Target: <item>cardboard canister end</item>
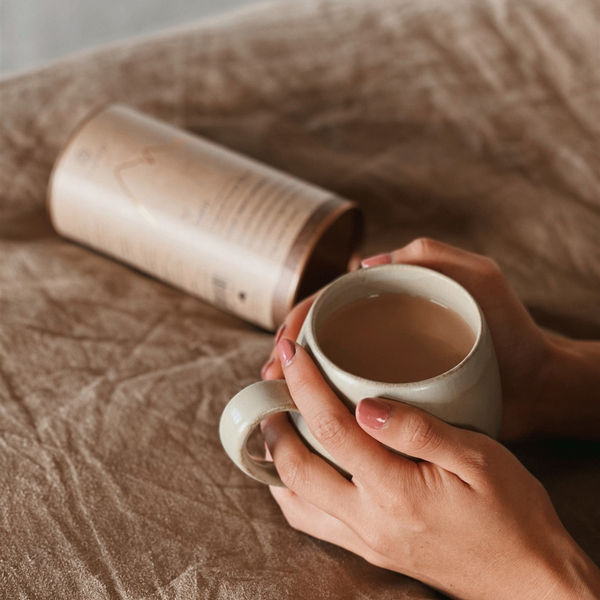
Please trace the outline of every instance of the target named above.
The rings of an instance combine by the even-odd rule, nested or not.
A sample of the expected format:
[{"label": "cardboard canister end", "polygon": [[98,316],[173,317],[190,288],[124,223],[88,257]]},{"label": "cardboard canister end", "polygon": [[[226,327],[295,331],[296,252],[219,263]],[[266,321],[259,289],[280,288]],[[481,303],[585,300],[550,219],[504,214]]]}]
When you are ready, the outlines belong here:
[{"label": "cardboard canister end", "polygon": [[338,277],[358,267],[365,226],[363,214],[357,204],[340,197],[332,196],[330,200],[323,204],[311,217],[297,237],[289,253],[280,278],[273,307],[273,320],[278,328],[295,304],[314,293]]}]

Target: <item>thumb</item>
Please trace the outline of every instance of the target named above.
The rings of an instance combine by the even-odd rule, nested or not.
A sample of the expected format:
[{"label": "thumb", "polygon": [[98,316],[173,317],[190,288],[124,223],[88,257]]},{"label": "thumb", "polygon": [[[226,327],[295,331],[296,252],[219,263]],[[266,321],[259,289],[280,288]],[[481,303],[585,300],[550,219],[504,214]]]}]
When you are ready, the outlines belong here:
[{"label": "thumb", "polygon": [[371,436],[390,448],[412,457],[421,459],[435,464],[442,468],[455,474],[465,481],[470,480],[474,465],[480,466],[489,451],[489,444],[497,444],[485,435],[453,426],[416,407],[401,402],[383,399],[367,398],[359,403],[356,410],[356,418],[361,428]]}]

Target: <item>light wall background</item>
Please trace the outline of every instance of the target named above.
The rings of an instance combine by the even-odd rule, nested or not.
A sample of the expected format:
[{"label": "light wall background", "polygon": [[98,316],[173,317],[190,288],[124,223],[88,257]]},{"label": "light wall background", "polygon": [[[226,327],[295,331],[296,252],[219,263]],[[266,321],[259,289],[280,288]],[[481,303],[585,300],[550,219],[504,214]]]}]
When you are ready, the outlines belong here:
[{"label": "light wall background", "polygon": [[204,17],[218,15],[255,2],[257,0],[0,0],[0,75],[5,76],[15,72],[40,66],[72,52],[125,38],[192,22]]}]

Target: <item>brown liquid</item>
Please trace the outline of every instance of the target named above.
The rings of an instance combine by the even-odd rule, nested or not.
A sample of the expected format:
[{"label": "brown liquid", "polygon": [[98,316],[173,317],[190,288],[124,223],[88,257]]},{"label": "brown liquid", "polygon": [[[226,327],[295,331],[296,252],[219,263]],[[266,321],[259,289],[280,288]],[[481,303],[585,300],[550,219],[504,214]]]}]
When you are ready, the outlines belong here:
[{"label": "brown liquid", "polygon": [[334,312],[320,327],[317,336],[319,344],[328,358],[345,371],[372,380],[390,383],[404,383],[424,380],[441,374],[451,369],[464,359],[474,345],[475,335],[465,321],[454,311],[426,298],[404,294],[389,293],[377,295],[354,301]]}]

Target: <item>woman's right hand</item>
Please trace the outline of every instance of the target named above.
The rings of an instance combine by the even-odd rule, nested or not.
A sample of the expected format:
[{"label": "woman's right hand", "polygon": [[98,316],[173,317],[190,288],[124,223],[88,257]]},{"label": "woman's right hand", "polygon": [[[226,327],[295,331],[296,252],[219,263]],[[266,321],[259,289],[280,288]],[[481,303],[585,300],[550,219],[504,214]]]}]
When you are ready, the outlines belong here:
[{"label": "woman's right hand", "polygon": [[[493,260],[429,239],[417,239],[406,246],[389,254],[383,254],[363,260],[363,268],[390,263],[399,263],[423,266],[444,274],[455,280],[471,293],[482,309],[489,327],[498,359],[503,391],[503,413],[501,439],[512,440],[529,437],[566,436],[597,439],[600,434],[600,403],[594,401],[595,390],[600,389],[600,342],[575,342],[550,335],[537,326]],[[276,337],[296,338],[317,293],[298,304],[289,314]],[[264,379],[283,378],[283,372],[274,348],[270,359],[263,368],[262,375]]]},{"label": "woman's right hand", "polygon": [[[277,343],[287,386],[312,435],[347,473],[353,473],[350,481],[338,472],[324,459],[307,448],[285,413],[273,414],[263,421],[262,428],[269,456],[286,487],[269,488],[291,527],[346,549],[374,564],[415,578],[453,597],[474,600],[493,598],[497,600],[579,600],[600,598],[600,571],[567,532],[558,517],[544,488],[505,447],[484,435],[449,425],[415,406],[380,398],[362,399],[353,417],[325,380],[309,354],[299,345],[284,337]],[[406,456],[417,457],[419,461],[408,460]]]}]

